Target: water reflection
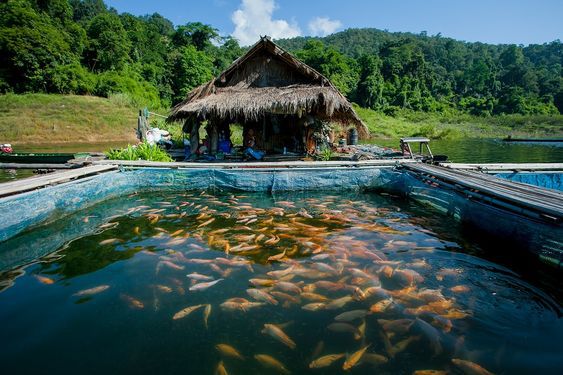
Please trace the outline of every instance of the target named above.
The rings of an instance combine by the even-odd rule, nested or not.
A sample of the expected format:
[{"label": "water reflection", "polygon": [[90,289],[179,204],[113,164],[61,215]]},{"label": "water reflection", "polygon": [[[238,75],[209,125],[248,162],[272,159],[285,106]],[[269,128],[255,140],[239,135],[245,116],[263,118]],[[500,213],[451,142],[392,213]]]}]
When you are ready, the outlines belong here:
[{"label": "water reflection", "polygon": [[[563,143],[551,144],[543,144],[511,143],[490,139],[458,139],[454,140],[433,140],[429,143],[434,154],[444,154],[448,156],[450,161],[460,163],[559,163],[563,162]],[[398,148],[398,140],[381,139],[374,139],[373,143],[384,146]]]},{"label": "water reflection", "polygon": [[[60,249],[23,270],[13,286],[0,293],[0,335],[10,338],[10,345],[0,355],[6,368],[26,372],[56,372],[184,373],[327,373],[412,373],[425,370],[459,373],[491,371],[497,373],[556,372],[563,364],[559,354],[563,348],[559,338],[563,331],[557,303],[509,269],[465,253],[481,251],[459,232],[460,228],[441,217],[418,211],[404,201],[372,194],[356,193],[334,196],[324,194],[236,195],[229,193],[214,195],[204,192],[195,194],[160,193],[129,196],[114,215],[97,222],[93,214],[81,217],[83,225],[95,223],[95,232],[66,243]],[[31,355],[37,361],[24,361]]]}]

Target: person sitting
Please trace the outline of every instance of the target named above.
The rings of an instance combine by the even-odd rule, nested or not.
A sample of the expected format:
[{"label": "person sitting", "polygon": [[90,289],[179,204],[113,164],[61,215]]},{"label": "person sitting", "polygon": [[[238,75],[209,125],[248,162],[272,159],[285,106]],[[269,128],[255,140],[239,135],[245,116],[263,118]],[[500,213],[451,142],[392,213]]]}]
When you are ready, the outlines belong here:
[{"label": "person sitting", "polygon": [[254,131],[253,129],[249,129],[245,138],[245,149],[244,154],[253,158],[257,160],[261,160],[264,156],[264,152],[256,150],[255,151],[256,143],[256,139],[254,135]]}]

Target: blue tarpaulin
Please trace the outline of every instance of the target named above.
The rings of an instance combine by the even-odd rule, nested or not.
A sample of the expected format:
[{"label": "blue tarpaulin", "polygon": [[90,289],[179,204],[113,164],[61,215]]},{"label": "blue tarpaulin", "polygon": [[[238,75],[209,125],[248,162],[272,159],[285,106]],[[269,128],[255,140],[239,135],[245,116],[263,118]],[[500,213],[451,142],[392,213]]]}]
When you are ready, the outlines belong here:
[{"label": "blue tarpaulin", "polygon": [[512,173],[501,173],[495,174],[495,176],[517,182],[529,184],[545,188],[563,191],[563,174],[559,172],[552,172],[554,173],[546,172],[542,173],[534,172],[514,172]]},{"label": "blue tarpaulin", "polygon": [[182,169],[145,168],[110,172],[86,178],[0,199],[0,211],[7,213],[0,222],[0,241],[4,241],[23,231],[38,225],[59,219],[71,213],[91,206],[105,200],[140,191],[161,190],[183,191],[192,190],[222,190],[266,192],[285,191],[326,190],[331,191],[361,189],[388,189],[387,185],[393,184],[402,174],[390,168],[354,168],[311,168],[289,169]]}]

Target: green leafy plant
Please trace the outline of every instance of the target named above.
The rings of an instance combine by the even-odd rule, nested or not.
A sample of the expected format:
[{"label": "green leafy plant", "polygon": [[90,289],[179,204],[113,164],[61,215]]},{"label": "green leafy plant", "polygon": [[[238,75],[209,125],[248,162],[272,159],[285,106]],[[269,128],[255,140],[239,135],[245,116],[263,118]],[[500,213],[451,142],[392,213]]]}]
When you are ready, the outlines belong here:
[{"label": "green leafy plant", "polygon": [[332,158],[333,154],[332,150],[328,147],[326,148],[324,148],[318,155],[318,159],[322,160],[323,161],[328,161]]},{"label": "green leafy plant", "polygon": [[172,158],[163,150],[159,147],[155,145],[151,145],[146,142],[134,146],[130,145],[123,149],[114,149],[105,153],[109,160],[143,160],[152,161],[173,162]]}]

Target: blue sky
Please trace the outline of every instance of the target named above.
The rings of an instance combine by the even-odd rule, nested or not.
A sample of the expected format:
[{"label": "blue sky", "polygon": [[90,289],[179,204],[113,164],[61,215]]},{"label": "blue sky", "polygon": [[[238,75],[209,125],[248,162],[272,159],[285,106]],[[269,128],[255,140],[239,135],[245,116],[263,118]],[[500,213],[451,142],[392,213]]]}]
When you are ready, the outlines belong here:
[{"label": "blue sky", "polygon": [[127,12],[137,15],[160,13],[177,25],[195,21],[210,24],[220,30],[222,35],[233,35],[244,45],[252,44],[261,35],[266,34],[276,38],[304,35],[324,35],[354,27],[372,27],[391,31],[428,32],[431,36],[440,32],[444,36],[467,41],[478,41],[490,43],[513,43],[518,44],[543,43],[563,38],[563,0],[405,0],[399,1],[383,0],[202,0],[105,0],[106,4],[115,8],[120,12]]}]

